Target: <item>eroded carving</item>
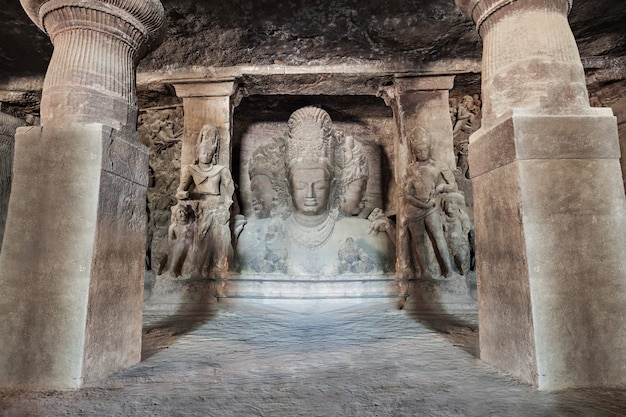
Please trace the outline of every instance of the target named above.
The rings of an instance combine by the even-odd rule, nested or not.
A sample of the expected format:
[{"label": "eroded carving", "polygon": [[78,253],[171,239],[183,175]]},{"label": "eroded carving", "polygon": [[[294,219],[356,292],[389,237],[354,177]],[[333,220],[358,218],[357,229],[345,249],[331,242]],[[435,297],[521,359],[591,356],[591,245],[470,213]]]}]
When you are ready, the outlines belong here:
[{"label": "eroded carving", "polygon": [[370,234],[376,234],[380,232],[385,232],[395,247],[396,244],[396,227],[394,222],[390,218],[385,215],[384,211],[380,208],[375,208],[368,217],[370,224],[368,229]]},{"label": "eroded carving", "polygon": [[480,128],[481,122],[481,105],[480,96],[477,94],[473,96],[466,95],[461,99],[460,103],[456,105],[457,99],[451,99],[450,106],[450,110],[453,127],[453,139],[455,156],[458,173],[461,177],[469,178],[468,148],[469,144],[469,137]]},{"label": "eroded carving", "polygon": [[193,270],[192,275],[202,277],[218,277],[223,278],[227,276],[229,265],[229,258],[232,251],[230,225],[230,208],[233,202],[234,184],[229,169],[217,163],[219,154],[220,138],[218,129],[210,125],[205,125],[200,132],[196,163],[183,167],[176,198],[182,201],[190,201],[198,204],[194,208],[197,226],[193,261]]},{"label": "eroded carving", "polygon": [[459,273],[463,276],[470,268],[470,241],[471,223],[469,217],[465,211],[465,199],[463,195],[457,192],[450,192],[443,197],[442,205],[444,214],[443,219],[443,228],[450,253]]},{"label": "eroded carving", "polygon": [[172,243],[172,247],[168,259],[168,265],[167,270],[171,272],[176,276],[180,276],[186,259],[193,247],[196,230],[195,214],[191,206],[184,204],[179,204],[172,207],[172,215],[171,224],[168,230],[168,238]]},{"label": "eroded carving", "polygon": [[286,144],[284,138],[270,140],[267,144],[257,148],[252,154],[249,161],[249,170],[250,184],[252,199],[252,205],[257,218],[268,218],[272,213],[276,215],[287,210],[288,194],[283,157],[286,152]]}]

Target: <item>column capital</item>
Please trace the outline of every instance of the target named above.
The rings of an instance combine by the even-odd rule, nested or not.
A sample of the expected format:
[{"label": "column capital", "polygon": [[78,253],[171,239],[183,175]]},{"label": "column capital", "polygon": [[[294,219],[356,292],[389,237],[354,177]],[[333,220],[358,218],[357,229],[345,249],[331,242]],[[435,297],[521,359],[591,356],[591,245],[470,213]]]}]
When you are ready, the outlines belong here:
[{"label": "column capital", "polygon": [[161,43],[165,34],[165,19],[163,7],[159,0],[20,0],[22,6],[32,21],[51,38],[53,45],[57,34],[69,29],[85,29],[102,30],[131,45],[137,51],[137,61]]},{"label": "column capital", "polygon": [[69,123],[100,123],[130,135],[136,130],[137,110],[135,71],[140,59],[159,45],[165,34],[165,15],[163,7],[159,0],[19,0],[32,21],[51,38],[54,49],[46,75],[41,102],[41,125],[65,125]]},{"label": "column capital", "polygon": [[198,97],[220,97],[233,96],[237,93],[238,87],[238,83],[233,79],[227,79],[229,80],[209,81],[186,81],[173,83],[177,96],[183,98]]},{"label": "column capital", "polygon": [[478,31],[480,32],[484,23],[499,11],[507,7],[513,7],[517,9],[554,9],[563,10],[567,15],[571,10],[574,0],[455,0],[455,4],[467,17],[471,18],[476,25]]}]

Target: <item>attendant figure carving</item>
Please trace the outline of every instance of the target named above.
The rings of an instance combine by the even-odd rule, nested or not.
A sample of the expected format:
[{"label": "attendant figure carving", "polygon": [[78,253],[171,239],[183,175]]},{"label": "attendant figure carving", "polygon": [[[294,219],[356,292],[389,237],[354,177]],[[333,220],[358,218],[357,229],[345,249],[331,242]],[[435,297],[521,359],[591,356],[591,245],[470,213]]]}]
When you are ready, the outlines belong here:
[{"label": "attendant figure carving", "polygon": [[454,114],[453,121],[453,139],[455,154],[457,161],[457,168],[462,176],[469,178],[468,148],[470,135],[480,128],[481,120],[480,98],[467,95],[462,98],[460,103]]},{"label": "attendant figure carving", "polygon": [[452,192],[445,195],[443,199],[443,208],[444,214],[443,223],[443,227],[450,253],[460,274],[463,275],[470,269],[470,243],[469,239],[471,228],[471,223],[468,215],[464,210],[465,204],[465,200],[463,195],[457,192]]},{"label": "attendant figure carving", "polygon": [[173,243],[172,248],[168,257],[168,270],[176,276],[181,276],[185,261],[192,247],[196,233],[196,225],[193,211],[189,205],[179,204],[172,207],[172,222],[168,229],[168,239]]},{"label": "attendant figure carving", "polygon": [[453,173],[443,164],[431,158],[431,146],[429,134],[424,128],[418,127],[413,131],[414,136],[410,140],[410,150],[415,160],[408,167],[403,182],[403,213],[400,230],[398,254],[399,272],[405,275],[412,275],[411,258],[415,260],[422,274],[426,274],[427,266],[423,255],[419,253],[427,239],[431,242],[443,276],[448,276],[452,272],[447,244],[443,231],[440,212],[439,199],[443,193],[457,191]]},{"label": "attendant figure carving", "polygon": [[196,163],[183,167],[179,186],[175,197],[180,200],[193,200],[198,202],[196,243],[193,265],[195,269],[194,275],[205,277],[208,276],[225,278],[228,272],[229,258],[232,249],[229,223],[230,219],[230,208],[233,202],[234,184],[229,169],[217,163],[219,152],[220,138],[218,129],[210,125],[205,125],[199,135],[200,142],[197,148],[197,158]]}]

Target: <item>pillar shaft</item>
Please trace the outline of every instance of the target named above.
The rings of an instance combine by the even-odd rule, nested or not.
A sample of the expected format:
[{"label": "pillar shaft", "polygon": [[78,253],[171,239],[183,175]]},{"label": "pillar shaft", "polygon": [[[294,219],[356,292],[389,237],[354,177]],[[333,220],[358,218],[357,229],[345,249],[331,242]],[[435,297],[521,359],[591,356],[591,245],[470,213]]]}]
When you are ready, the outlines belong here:
[{"label": "pillar shaft", "polygon": [[546,390],[585,387],[626,385],[626,322],[623,314],[626,303],[626,217],[623,185],[620,174],[617,126],[610,110],[589,108],[583,69],[566,17],[573,3],[569,0],[457,0],[457,5],[474,20],[484,41],[483,66],[483,127],[470,138],[470,167],[474,192],[481,359],[527,382]]},{"label": "pillar shaft", "polygon": [[55,48],[42,93],[41,126],[17,129],[13,182],[0,261],[0,335],[0,386],[33,389],[77,388],[140,361],[146,224],[145,206],[148,170],[148,150],[137,142],[134,74],[138,60],[160,40],[165,13],[158,0],[22,0],[22,5],[35,23],[51,37]]}]

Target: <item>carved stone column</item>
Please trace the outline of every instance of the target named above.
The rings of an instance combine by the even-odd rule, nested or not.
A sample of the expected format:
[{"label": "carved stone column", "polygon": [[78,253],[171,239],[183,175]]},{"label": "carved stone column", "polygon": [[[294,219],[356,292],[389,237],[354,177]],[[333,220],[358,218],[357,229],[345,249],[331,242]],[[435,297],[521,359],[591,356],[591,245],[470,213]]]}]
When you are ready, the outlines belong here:
[{"label": "carved stone column", "polygon": [[231,143],[233,124],[233,110],[239,103],[244,93],[238,89],[237,83],[233,80],[213,82],[183,82],[174,84],[177,95],[183,98],[184,114],[184,131],[182,147],[181,165],[194,164],[195,148],[198,144],[198,134],[204,125],[209,124],[218,128],[222,139],[220,146],[219,164],[232,169],[231,152]]},{"label": "carved stone column", "polygon": [[136,128],[137,114],[135,70],[140,59],[150,50],[159,45],[164,34],[164,12],[159,0],[21,0],[22,5],[34,23],[52,39],[54,50],[45,79],[41,107],[41,123],[44,127],[50,123],[58,126],[75,122],[84,123],[97,122],[126,133],[133,133]]},{"label": "carved stone column", "polygon": [[16,128],[26,124],[22,120],[0,112],[0,250],[1,250],[8,208],[9,198],[11,191],[15,138]]},{"label": "carved stone column", "polygon": [[624,190],[620,173],[617,126],[610,109],[596,109],[589,107],[583,69],[567,19],[572,0],[455,0],[462,11],[474,20],[483,39],[483,127],[470,138],[470,171],[473,176],[480,328],[480,352],[483,360],[541,389],[552,390],[576,387],[621,386],[626,384],[626,263]]},{"label": "carved stone column", "polygon": [[76,388],[140,361],[146,221],[145,205],[148,176],[148,152],[136,138],[135,69],[139,59],[160,41],[164,19],[164,10],[158,0],[21,0],[28,14],[51,37],[55,48],[42,93],[41,126],[17,129],[13,181],[0,264],[0,386],[42,389]]},{"label": "carved stone column", "polygon": [[[430,77],[408,77],[395,79],[393,90],[385,92],[384,97],[387,103],[392,106],[399,133],[394,147],[395,159],[395,170],[394,174],[397,187],[396,205],[397,209],[397,225],[403,224],[401,206],[403,202],[401,186],[408,165],[413,159],[409,146],[409,140],[417,127],[421,127],[427,130],[430,136],[432,148],[432,158],[447,165],[453,173],[455,166],[452,129],[449,113],[449,91],[453,86],[454,76],[432,76]],[[401,227],[398,227],[397,248],[398,252],[396,269],[399,278],[408,278],[417,271],[407,274],[406,267],[402,262],[407,260],[402,248],[407,246],[402,237]]]}]

